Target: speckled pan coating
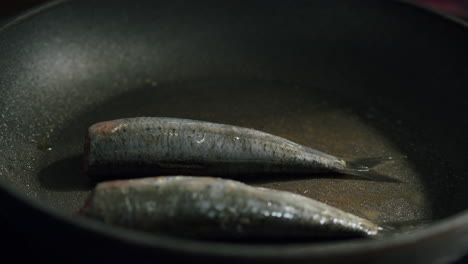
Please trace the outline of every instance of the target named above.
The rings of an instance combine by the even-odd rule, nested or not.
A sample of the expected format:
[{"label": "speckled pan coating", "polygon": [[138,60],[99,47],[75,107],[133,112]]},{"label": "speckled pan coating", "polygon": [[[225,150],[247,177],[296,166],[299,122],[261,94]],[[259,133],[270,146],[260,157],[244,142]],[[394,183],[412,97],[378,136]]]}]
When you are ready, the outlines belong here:
[{"label": "speckled pan coating", "polygon": [[156,233],[202,238],[313,238],[355,236],[375,236],[381,229],[374,223],[312,199],[292,193],[257,187],[252,187],[237,181],[207,177],[171,176],[173,177],[156,177],[106,182],[98,184],[80,213],[109,224]]},{"label": "speckled pan coating", "polygon": [[200,121],[172,118],[146,117],[139,117],[102,122],[95,124],[89,128],[85,150],[86,155],[85,170],[90,176],[98,178],[113,175],[175,175],[179,174],[190,175],[235,176],[250,174],[260,174],[285,173],[298,174],[311,173],[321,171],[332,171],[343,172],[347,169],[345,160],[305,147],[283,138],[252,129]]}]

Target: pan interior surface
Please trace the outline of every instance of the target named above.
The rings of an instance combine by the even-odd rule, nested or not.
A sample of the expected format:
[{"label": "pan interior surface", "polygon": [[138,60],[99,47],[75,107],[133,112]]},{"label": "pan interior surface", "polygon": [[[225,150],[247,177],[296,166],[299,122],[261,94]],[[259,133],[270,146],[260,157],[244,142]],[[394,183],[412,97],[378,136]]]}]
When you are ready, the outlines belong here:
[{"label": "pan interior surface", "polygon": [[[453,93],[462,88],[466,80],[459,58],[468,58],[466,28],[447,26],[446,36],[459,36],[456,41],[432,41],[432,33],[410,25],[406,28],[395,26],[381,11],[362,18],[356,8],[345,1],[316,2],[299,1],[286,9],[277,3],[266,9],[257,1],[247,10],[237,2],[227,6],[208,1],[202,5],[184,2],[114,1],[110,9],[102,3],[71,1],[3,30],[0,37],[0,82],[4,97],[1,101],[0,144],[0,176],[9,188],[13,188],[59,212],[70,215],[81,206],[92,186],[81,173],[81,156],[87,127],[96,122],[119,118],[141,116],[162,116],[194,119],[255,128],[337,156],[349,159],[391,156],[396,158],[378,167],[378,171],[400,181],[395,183],[370,181],[343,175],[313,175],[309,177],[247,178],[238,180],[254,185],[299,193],[384,225],[417,225],[443,218],[466,209],[465,178],[466,139],[454,143],[468,131],[466,121],[458,110],[465,102]],[[318,12],[314,17],[304,10],[333,9],[331,2],[343,4],[333,14],[348,18],[346,25]],[[393,4],[386,9],[398,13],[403,21],[411,21],[414,10]],[[380,11],[381,2],[365,1],[363,8]],[[377,20],[385,27],[385,32],[367,25]],[[402,41],[415,31],[420,33],[409,43]],[[448,21],[441,20],[434,25],[444,30]],[[444,54],[436,54],[433,50],[445,50]],[[434,72],[437,65],[445,65]]]},{"label": "pan interior surface", "polygon": [[[126,86],[127,91],[118,96],[104,96],[102,102],[76,116],[71,116],[63,123],[52,123],[43,134],[38,134],[20,153],[31,156],[22,167],[24,173],[22,177],[8,177],[12,183],[33,199],[39,199],[55,209],[71,214],[79,209],[93,186],[82,173],[82,159],[84,139],[88,127],[97,122],[127,117],[146,116],[158,116],[187,118],[248,127],[284,137],[304,145],[350,160],[363,158],[390,157],[395,159],[376,168],[376,172],[393,178],[399,182],[377,182],[356,177],[336,174],[312,174],[306,177],[263,177],[252,175],[237,179],[250,184],[297,193],[320,201],[381,224],[425,223],[435,217],[431,194],[423,179],[447,170],[445,163],[437,154],[427,150],[416,142],[417,134],[405,127],[404,121],[384,111],[383,107],[376,104],[361,104],[358,98],[347,98],[347,101],[338,102],[339,95],[311,86],[277,81],[241,80],[192,81],[160,83],[154,78],[141,78],[121,77],[108,85],[115,86]],[[417,162],[437,168],[429,171],[419,168]],[[411,148],[402,150],[398,144],[408,144]],[[14,166],[9,173],[16,171]]]}]

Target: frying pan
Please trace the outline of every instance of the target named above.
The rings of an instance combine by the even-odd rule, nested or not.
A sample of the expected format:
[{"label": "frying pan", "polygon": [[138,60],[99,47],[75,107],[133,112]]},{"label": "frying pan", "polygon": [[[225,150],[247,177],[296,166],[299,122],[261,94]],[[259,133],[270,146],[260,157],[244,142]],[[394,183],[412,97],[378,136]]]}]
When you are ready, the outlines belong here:
[{"label": "frying pan", "polygon": [[[455,260],[468,251],[468,229],[466,164],[468,143],[466,136],[468,130],[463,92],[468,82],[468,35],[466,27],[453,19],[402,2],[333,0],[321,1],[163,1],[55,1],[25,13],[0,29],[0,199],[2,219],[17,245],[31,253],[69,261],[101,260],[153,262],[168,257],[171,261],[278,262],[371,262],[392,263],[399,261],[446,263]],[[130,116],[165,116],[198,119],[251,127],[285,137],[311,147],[347,158],[394,156],[395,160],[376,169],[398,179],[397,183],[373,182],[342,175],[318,175],[302,178],[267,178],[250,177],[242,180],[250,184],[300,193],[385,225],[403,227],[394,235],[381,240],[360,239],[319,242],[256,243],[202,242],[167,236],[154,236],[109,226],[73,216],[92,186],[80,171],[83,140],[87,127],[95,122]]]}]

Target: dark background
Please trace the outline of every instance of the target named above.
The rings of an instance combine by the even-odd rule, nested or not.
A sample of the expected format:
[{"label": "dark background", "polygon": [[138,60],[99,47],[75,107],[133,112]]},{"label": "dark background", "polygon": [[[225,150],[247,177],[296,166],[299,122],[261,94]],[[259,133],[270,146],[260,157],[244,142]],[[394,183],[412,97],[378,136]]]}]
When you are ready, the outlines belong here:
[{"label": "dark background", "polygon": [[43,0],[16,0],[18,1],[12,0],[4,0],[0,1],[0,16],[2,20],[2,21],[6,18],[11,17],[19,13],[20,12],[39,4],[40,4],[47,1]]},{"label": "dark background", "polygon": [[[468,20],[468,0],[407,0],[409,1],[416,2],[430,7],[438,10],[442,12],[463,18]],[[48,1],[46,0],[1,0],[0,5],[0,22],[7,17],[11,17],[25,10],[34,6]]]}]

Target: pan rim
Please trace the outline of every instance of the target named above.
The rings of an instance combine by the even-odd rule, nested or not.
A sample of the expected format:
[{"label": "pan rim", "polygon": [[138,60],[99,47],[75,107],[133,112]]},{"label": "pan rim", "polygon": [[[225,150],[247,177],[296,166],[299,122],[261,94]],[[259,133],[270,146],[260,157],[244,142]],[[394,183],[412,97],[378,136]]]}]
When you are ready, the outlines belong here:
[{"label": "pan rim", "polygon": [[[26,206],[29,210],[33,210],[45,217],[49,216],[65,225],[70,224],[83,230],[92,232],[135,245],[158,248],[197,255],[206,254],[213,256],[232,257],[248,257],[281,259],[282,258],[338,258],[349,256],[363,255],[367,256],[385,254],[389,251],[404,247],[409,248],[442,237],[450,237],[456,234],[468,233],[468,209],[433,223],[430,227],[415,231],[410,234],[396,236],[383,240],[354,240],[329,243],[318,243],[283,245],[255,245],[255,249],[250,245],[197,241],[165,236],[157,237],[147,234],[109,226],[86,219],[78,219],[54,209],[46,206],[39,201],[28,198],[25,194],[11,186],[4,180],[0,178],[0,191]],[[52,9],[72,0],[54,0],[26,11],[0,26],[0,34],[25,20]],[[395,2],[405,4],[451,21],[467,29],[468,23],[462,20],[440,12],[428,7],[405,0],[395,0]]]},{"label": "pan rim", "polygon": [[35,15],[51,9],[56,6],[63,4],[63,3],[71,1],[72,0],[53,0],[45,3],[40,4],[32,8],[26,10],[17,15],[12,18],[1,24],[0,25],[0,34],[5,30],[19,23],[24,20],[28,19],[33,16]]}]

